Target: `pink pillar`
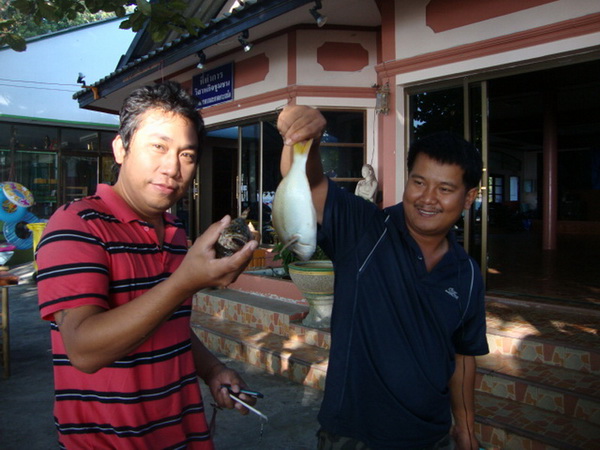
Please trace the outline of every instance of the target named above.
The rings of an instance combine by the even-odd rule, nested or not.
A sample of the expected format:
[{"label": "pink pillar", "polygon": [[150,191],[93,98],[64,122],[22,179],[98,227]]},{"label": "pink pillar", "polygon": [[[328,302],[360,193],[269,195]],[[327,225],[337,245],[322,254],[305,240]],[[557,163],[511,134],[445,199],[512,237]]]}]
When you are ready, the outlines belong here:
[{"label": "pink pillar", "polygon": [[[382,69],[378,74],[378,84],[382,85],[388,82],[390,87],[389,104],[390,110],[388,114],[378,115],[379,138],[378,145],[378,171],[377,176],[379,183],[379,189],[382,193],[381,208],[396,204],[400,200],[396,198],[396,182],[397,176],[396,169],[397,157],[404,159],[404,152],[397,156],[396,141],[396,92],[395,77],[388,74],[384,63]],[[381,36],[378,54],[378,61],[392,61],[396,59],[395,40],[396,31],[395,12],[395,2],[383,0],[376,0],[382,20],[381,29]]]},{"label": "pink pillar", "polygon": [[544,94],[543,149],[543,221],[542,250],[556,250],[557,235],[558,185],[557,179],[558,175],[558,152],[557,135],[556,112],[556,100],[555,93],[550,87]]}]

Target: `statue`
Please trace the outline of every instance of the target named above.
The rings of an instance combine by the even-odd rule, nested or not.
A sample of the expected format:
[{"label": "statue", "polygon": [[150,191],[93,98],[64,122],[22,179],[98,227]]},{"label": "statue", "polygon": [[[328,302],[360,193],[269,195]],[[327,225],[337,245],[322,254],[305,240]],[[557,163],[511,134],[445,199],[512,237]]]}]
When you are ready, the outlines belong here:
[{"label": "statue", "polygon": [[363,164],[361,171],[363,178],[357,184],[355,191],[355,195],[363,198],[366,200],[374,203],[377,191],[378,183],[377,179],[376,179],[373,167],[369,164]]}]

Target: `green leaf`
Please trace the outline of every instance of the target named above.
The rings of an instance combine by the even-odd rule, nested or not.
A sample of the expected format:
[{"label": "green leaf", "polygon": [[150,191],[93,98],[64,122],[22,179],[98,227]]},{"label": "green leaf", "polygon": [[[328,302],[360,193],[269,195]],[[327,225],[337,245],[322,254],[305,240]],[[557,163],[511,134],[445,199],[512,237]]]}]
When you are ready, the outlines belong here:
[{"label": "green leaf", "polygon": [[0,20],[0,31],[5,32],[6,32],[12,28],[15,24],[15,21],[13,20]]},{"label": "green leaf", "polygon": [[72,8],[73,10],[80,14],[84,14],[87,10],[86,6],[84,4],[77,2],[72,6]]},{"label": "green leaf", "polygon": [[150,16],[152,13],[152,7],[150,3],[146,0],[136,0],[137,8],[140,12],[146,16]]},{"label": "green leaf", "polygon": [[192,17],[187,19],[188,25],[199,28],[205,28],[205,24],[198,18]]},{"label": "green leaf", "polygon": [[147,17],[136,11],[135,13],[131,15],[129,21],[131,25],[131,29],[136,32],[140,30],[144,25],[147,19]]},{"label": "green leaf", "polygon": [[156,42],[159,42],[165,39],[167,35],[169,30],[166,28],[159,28],[161,29],[156,29],[151,32],[152,39]]},{"label": "green leaf", "polygon": [[56,7],[54,5],[43,2],[39,2],[38,5],[38,11],[42,18],[55,22],[59,20],[59,16],[57,13]]},{"label": "green leaf", "polygon": [[5,35],[3,40],[10,48],[18,52],[22,52],[26,50],[26,40],[21,37],[13,33],[9,33]]},{"label": "green leaf", "polygon": [[16,8],[22,13],[26,15],[32,15],[35,11],[35,4],[32,2],[28,0],[13,0],[12,5]]},{"label": "green leaf", "polygon": [[99,3],[100,2],[98,2],[94,0],[85,0],[85,7],[92,13],[96,13],[103,9],[101,7]]}]

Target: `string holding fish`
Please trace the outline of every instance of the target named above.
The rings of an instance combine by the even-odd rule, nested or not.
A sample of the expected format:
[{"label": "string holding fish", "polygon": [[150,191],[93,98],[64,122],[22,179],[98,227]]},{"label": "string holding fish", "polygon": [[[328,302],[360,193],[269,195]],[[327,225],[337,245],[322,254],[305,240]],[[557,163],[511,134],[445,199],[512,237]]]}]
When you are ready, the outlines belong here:
[{"label": "string holding fish", "polygon": [[300,259],[305,261],[311,258],[316,249],[317,220],[310,187],[306,172],[306,165],[313,139],[293,144],[293,157],[290,169],[277,188],[273,201],[272,215],[273,225],[278,236],[283,243],[285,248],[289,248]]}]

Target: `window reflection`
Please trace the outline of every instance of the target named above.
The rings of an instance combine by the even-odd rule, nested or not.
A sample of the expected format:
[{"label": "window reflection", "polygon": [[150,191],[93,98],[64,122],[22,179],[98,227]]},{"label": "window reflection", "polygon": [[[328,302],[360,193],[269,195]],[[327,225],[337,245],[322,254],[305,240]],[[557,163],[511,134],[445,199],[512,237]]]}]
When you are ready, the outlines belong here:
[{"label": "window reflection", "polygon": [[462,87],[443,89],[444,90],[422,92],[412,95],[410,101],[410,107],[412,123],[410,139],[411,142],[436,131],[450,131],[462,135],[464,127],[464,104],[463,91]]},{"label": "window reflection", "polygon": [[64,193],[62,201],[64,203],[85,197],[94,193],[98,182],[98,159],[95,157],[71,156],[64,156],[61,158],[62,170],[62,184],[64,187]]},{"label": "window reflection", "polygon": [[61,135],[61,149],[66,150],[98,151],[99,147],[99,133],[95,131],[75,129],[63,129]]},{"label": "window reflection", "polygon": [[327,122],[327,126],[321,141],[321,154],[324,173],[341,187],[354,192],[357,182],[362,178],[361,169],[364,163],[365,145],[364,141],[365,129],[364,112],[348,111],[322,111]]},{"label": "window reflection", "polygon": [[[272,223],[272,203],[277,188],[281,180],[280,167],[281,152],[283,143],[276,126],[276,118],[266,118],[260,122],[207,131],[207,148],[211,149],[212,173],[205,175],[210,181],[212,198],[206,200],[212,203],[212,220],[218,220],[226,214],[235,215],[249,208],[248,218],[261,236],[261,244],[274,245],[276,238]],[[328,123],[321,145],[324,170],[333,180],[344,188],[354,191],[356,184],[362,177],[361,170],[364,160],[365,115],[363,111],[324,111]],[[238,172],[238,160],[241,164]]]}]

